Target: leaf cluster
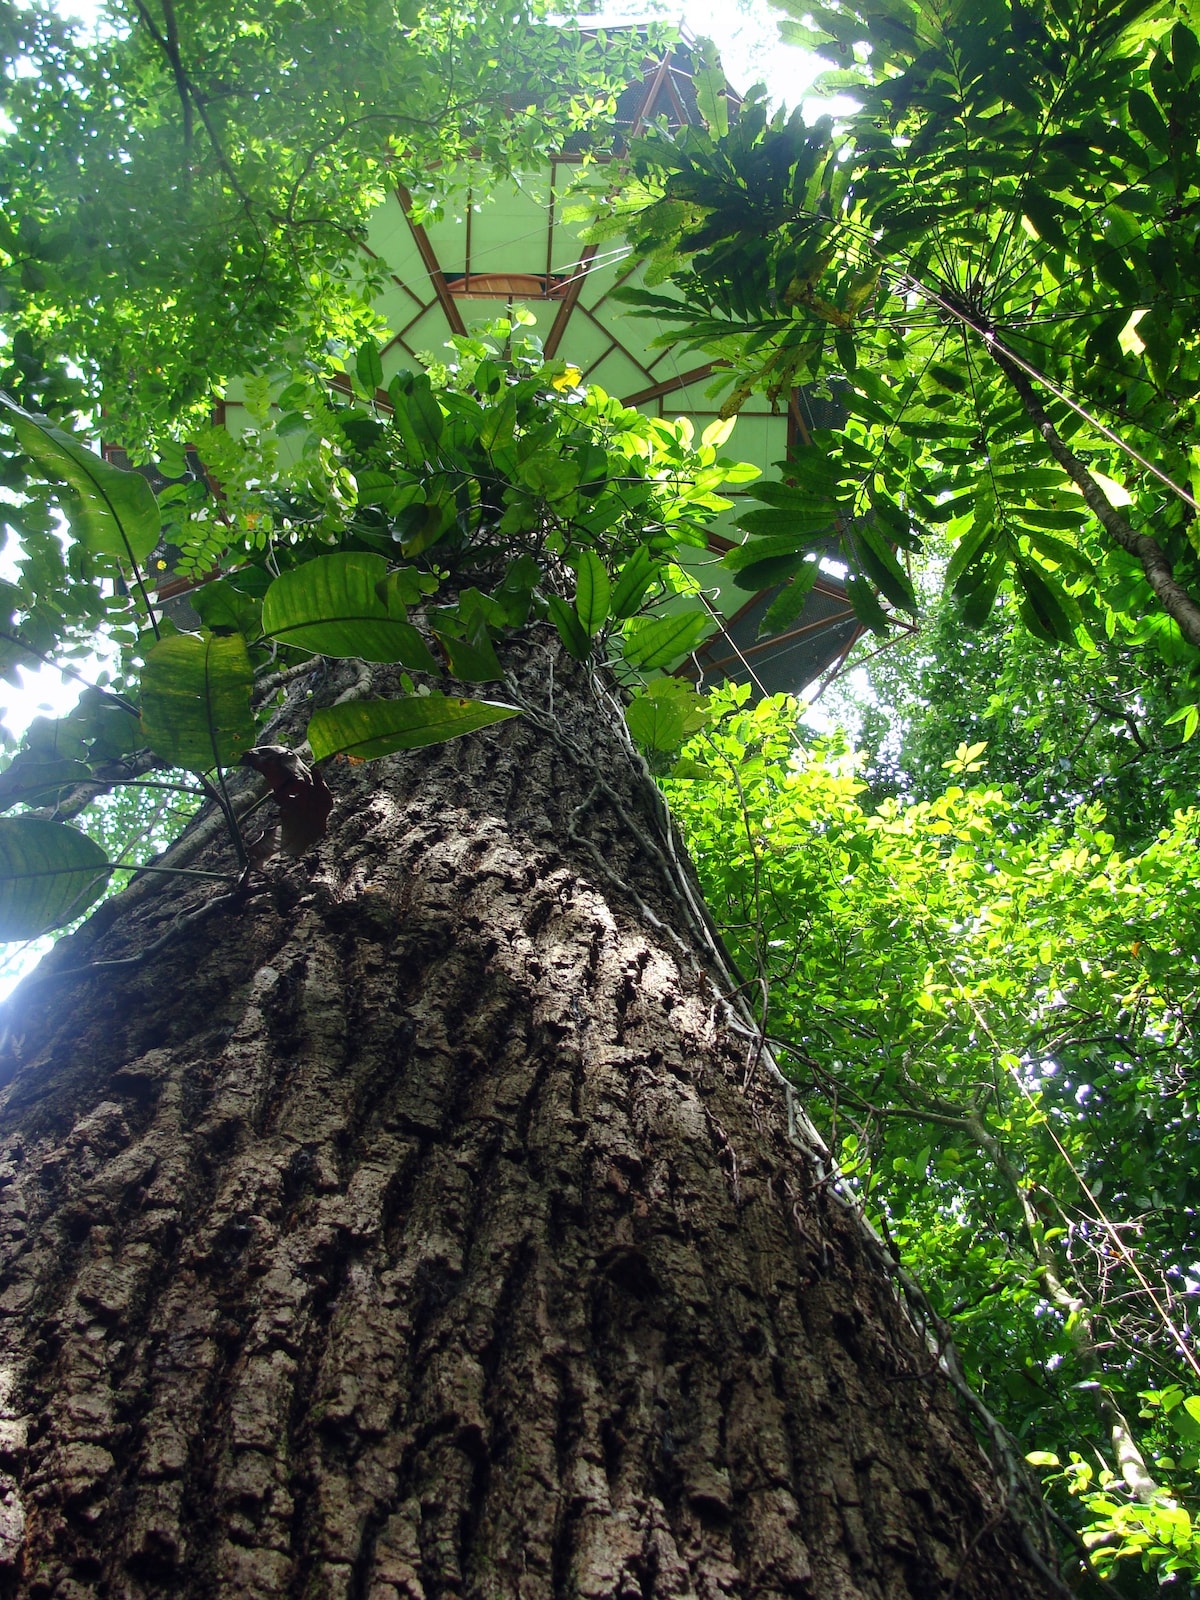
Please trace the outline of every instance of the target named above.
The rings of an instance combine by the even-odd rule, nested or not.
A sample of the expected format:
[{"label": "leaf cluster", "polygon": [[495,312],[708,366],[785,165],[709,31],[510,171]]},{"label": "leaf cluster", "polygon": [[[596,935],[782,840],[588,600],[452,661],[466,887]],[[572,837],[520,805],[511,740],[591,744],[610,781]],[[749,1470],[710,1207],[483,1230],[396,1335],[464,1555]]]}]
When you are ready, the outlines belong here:
[{"label": "leaf cluster", "polygon": [[[750,537],[730,561],[803,587],[814,558],[836,546],[861,621],[885,632],[889,609],[916,605],[905,555],[950,543],[946,585],[966,626],[980,626],[1002,595],[1010,596],[1030,633],[1048,644],[1117,636],[1127,647],[1156,649],[1181,679],[1195,672],[1200,641],[1200,570],[1192,484],[1200,359],[1197,343],[1200,41],[1160,0],[1024,6],[897,0],[812,7],[788,0],[784,35],[838,64],[823,86],[853,96],[854,107],[835,125],[766,113],[756,98],[730,128],[651,134],[633,152],[641,191],[659,196],[631,224],[637,245],[653,262],[679,256],[667,291],[631,290],[626,298],[677,328],[676,337],[719,358],[729,415],[758,387],[793,407],[800,442],[766,508],[742,522]],[[809,427],[805,410],[823,395],[843,419],[834,430]]]}]

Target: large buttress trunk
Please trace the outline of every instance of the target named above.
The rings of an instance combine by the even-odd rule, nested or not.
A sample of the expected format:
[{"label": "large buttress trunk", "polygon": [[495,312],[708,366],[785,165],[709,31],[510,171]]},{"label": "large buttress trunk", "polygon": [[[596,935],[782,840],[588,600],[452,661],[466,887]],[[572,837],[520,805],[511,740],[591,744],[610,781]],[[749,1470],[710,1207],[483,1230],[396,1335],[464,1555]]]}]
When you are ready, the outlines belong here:
[{"label": "large buttress trunk", "polygon": [[1023,1559],[994,1482],[928,1352],[905,1318],[854,1217],[796,1151],[777,1092],[725,1015],[653,852],[642,780],[581,674],[555,685],[552,734],[528,719],[449,745],[329,774],[338,800],[327,839],[303,861],[274,860],[247,890],[128,965],[71,972],[87,963],[137,957],[211,888],[137,888],[16,1002],[0,1176],[2,1460],[12,1484],[0,1510],[4,1593],[29,1597],[280,1596],[358,1600],[813,1596],[813,1600],[1039,1596],[1050,1592]]}]

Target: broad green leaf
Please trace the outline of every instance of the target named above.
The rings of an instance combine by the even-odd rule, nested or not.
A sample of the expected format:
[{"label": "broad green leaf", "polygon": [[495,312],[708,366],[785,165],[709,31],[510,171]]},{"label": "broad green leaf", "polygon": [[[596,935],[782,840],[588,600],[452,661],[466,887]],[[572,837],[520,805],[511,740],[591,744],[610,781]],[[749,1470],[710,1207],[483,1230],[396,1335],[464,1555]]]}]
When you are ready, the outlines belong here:
[{"label": "broad green leaf", "polygon": [[309,721],[308,738],[316,761],[342,753],[360,759],[373,759],[405,750],[442,742],[519,715],[518,708],[500,703],[445,696],[441,692],[389,700],[353,701],[317,711]]},{"label": "broad green leaf", "polygon": [[1164,725],[1171,726],[1182,724],[1182,742],[1186,744],[1191,740],[1200,725],[1200,705],[1190,704],[1179,709],[1169,716],[1165,718]]},{"label": "broad green leaf", "polygon": [[1069,642],[1073,639],[1077,613],[1076,607],[1057,583],[1041,569],[1024,560],[1016,563],[1016,577],[1025,597],[1020,607],[1022,617],[1031,631],[1048,642]]},{"label": "broad green leaf", "polygon": [[440,628],[433,629],[446,654],[451,674],[458,679],[469,682],[488,682],[502,680],[503,671],[483,618],[476,615],[467,628],[463,637]]},{"label": "broad green leaf", "polygon": [[6,810],[17,804],[33,807],[55,805],[63,793],[92,778],[92,770],[85,761],[50,755],[44,758],[38,751],[22,750],[0,774],[0,810]]},{"label": "broad green leaf", "polygon": [[161,640],[148,652],[141,676],[142,728],[150,748],[170,765],[198,773],[235,764],[254,741],[254,724],[250,701],[254,676],[244,640],[239,634],[220,638],[206,633],[174,635]]},{"label": "broad green leaf", "polygon": [[480,431],[480,442],[484,449],[489,451],[509,443],[514,435],[517,413],[516,395],[510,386],[499,400],[492,402],[485,410],[484,422]]},{"label": "broad green leaf", "polygon": [[74,494],[74,502],[68,507],[72,528],[92,556],[141,565],[159,542],[162,518],[148,481],[138,473],[119,469],[86,447],[84,443],[41,416],[26,411],[0,391],[0,403],[23,449],[51,482],[65,484]]},{"label": "broad green leaf", "polygon": [[433,546],[448,530],[451,521],[441,503],[428,503],[420,501],[402,508],[396,515],[392,536],[400,543],[405,556],[419,556]]},{"label": "broad green leaf", "polygon": [[1170,137],[1166,122],[1154,101],[1143,89],[1136,88],[1131,91],[1127,101],[1130,117],[1134,125],[1141,134],[1160,150],[1169,149]]},{"label": "broad green leaf", "polygon": [[858,620],[878,635],[886,635],[890,630],[890,619],[879,603],[869,583],[852,573],[846,581],[847,596]]},{"label": "broad green leaf", "polygon": [[571,560],[577,576],[575,607],[582,627],[589,636],[595,636],[609,615],[610,585],[607,571],[601,558],[592,549],[583,549]]},{"label": "broad green leaf", "polygon": [[635,695],[625,711],[625,719],[633,737],[644,749],[665,753],[676,749],[682,741],[703,727],[708,719],[705,698],[686,684],[675,678],[663,678],[655,681]]},{"label": "broad green leaf", "polygon": [[977,558],[987,542],[995,535],[995,529],[985,521],[977,519],[966,533],[961,537],[952,554],[945,573],[944,586],[949,591],[954,591],[960,578],[970,564]]},{"label": "broad green leaf", "polygon": [[656,618],[639,618],[631,622],[626,629],[623,654],[628,665],[644,670],[667,667],[694,650],[702,637],[712,626],[712,620],[706,612],[689,611]]},{"label": "broad green leaf", "polygon": [[625,563],[612,590],[609,607],[610,613],[615,619],[622,620],[631,616],[639,609],[647,591],[659,571],[659,565],[644,545],[639,545],[636,551]]},{"label": "broad green leaf", "polygon": [[398,663],[418,671],[437,672],[439,667],[417,629],[407,621],[403,601],[397,592],[385,590],[386,600],[380,597],[380,585],[386,585],[388,574],[386,558],[367,552],[343,552],[314,558],[276,578],[263,601],[262,631],[283,643],[332,657]]},{"label": "broad green leaf", "polygon": [[1200,41],[1186,24],[1179,22],[1173,27],[1171,35],[1171,56],[1175,72],[1181,83],[1188,84],[1195,75],[1200,62]]},{"label": "broad green leaf", "polygon": [[1038,528],[1022,526],[1021,531],[1025,538],[1044,556],[1073,573],[1094,576],[1094,567],[1085,554],[1076,547]]},{"label": "broad green leaf", "polygon": [[753,536],[764,537],[792,536],[799,542],[812,534],[833,530],[838,514],[838,506],[831,500],[820,497],[810,497],[804,502],[798,501],[786,509],[772,508],[747,512],[737,519],[737,524]]},{"label": "broad green leaf", "polygon": [[718,449],[726,443],[733,432],[736,425],[736,417],[726,419],[719,419],[707,425],[703,430],[701,436],[701,446]]},{"label": "broad green leaf", "polygon": [[811,565],[804,550],[789,554],[766,557],[743,567],[736,575],[734,581],[736,587],[752,592],[758,592],[790,579],[795,575],[800,574],[805,566]]},{"label": "broad green leaf", "polygon": [[894,606],[916,615],[918,608],[910,580],[901,567],[889,545],[867,521],[859,521],[853,531],[855,553],[862,570]]},{"label": "broad green leaf", "polygon": [[722,566],[731,571],[738,572],[769,559],[781,556],[805,555],[809,539],[804,536],[794,536],[789,533],[765,538],[752,538],[726,552],[722,560]]},{"label": "broad green leaf", "polygon": [[0,941],[34,939],[80,916],[103,891],[112,867],[102,848],[80,831],[66,824],[29,816],[0,819]]},{"label": "broad green leaf", "polygon": [[414,431],[427,457],[435,455],[443,432],[445,420],[437,399],[433,393],[428,376],[421,374],[415,379],[411,390],[407,397],[409,417]]},{"label": "broad green leaf", "polygon": [[391,615],[400,615],[404,607],[421,605],[438,589],[438,580],[435,575],[421,572],[416,567],[399,567],[388,572],[386,578],[376,586],[376,594]]},{"label": "broad green leaf", "polygon": [[502,609],[507,627],[518,628],[525,625],[531,608],[533,591],[542,577],[541,569],[533,557],[526,554],[518,557],[510,565],[500,586],[491,597]]},{"label": "broad green leaf", "polygon": [[794,576],[773,601],[764,615],[759,631],[760,636],[784,631],[797,621],[804,611],[808,596],[820,573],[819,561],[806,559],[796,571]]},{"label": "broad green leaf", "polygon": [[253,596],[235,588],[228,580],[220,579],[213,582],[202,585],[187,596],[205,627],[212,631],[236,631],[251,641],[261,634],[262,602]]},{"label": "broad green leaf", "polygon": [[729,130],[728,108],[725,77],[719,66],[706,63],[695,71],[693,80],[700,114],[707,128],[718,137],[725,137]]},{"label": "broad green leaf", "polygon": [[356,375],[359,383],[368,395],[373,396],[383,383],[383,373],[380,348],[374,338],[368,337],[359,348],[356,358]]},{"label": "broad green leaf", "polygon": [[[1002,552],[986,560],[973,564],[961,578],[954,594],[962,600],[960,614],[965,625],[972,628],[980,628],[992,612],[1007,565]],[[962,586],[969,575],[974,578],[969,590]]]},{"label": "broad green leaf", "polygon": [[565,648],[576,660],[585,661],[590,653],[590,641],[574,608],[559,596],[552,594],[546,598],[549,612]]}]

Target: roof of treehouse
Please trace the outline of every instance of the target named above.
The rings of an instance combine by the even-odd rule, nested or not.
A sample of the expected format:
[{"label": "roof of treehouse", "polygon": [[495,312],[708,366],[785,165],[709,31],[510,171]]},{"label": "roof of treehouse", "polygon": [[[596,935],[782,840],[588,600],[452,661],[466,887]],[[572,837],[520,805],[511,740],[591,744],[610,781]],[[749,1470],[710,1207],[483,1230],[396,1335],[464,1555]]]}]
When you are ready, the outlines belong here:
[{"label": "roof of treehouse", "polygon": [[[512,182],[455,197],[438,220],[420,220],[410,195],[398,189],[373,214],[364,251],[387,264],[386,284],[374,303],[391,329],[382,354],[384,385],[398,369],[419,367],[421,355],[440,355],[451,335],[471,333],[517,304],[532,316],[547,357],[559,356],[623,403],[655,416],[690,418],[698,434],[719,416],[720,400],[705,392],[718,380],[718,367],[654,345],[665,326],[614,300],[612,291],[641,277],[623,240],[587,243],[584,226],[566,217],[570,194],[583,180],[605,185],[604,163],[634,134],[660,120],[671,128],[700,122],[688,41],[649,52],[642,77],[619,95],[607,153],[601,145],[595,161],[584,163],[581,141]],[[798,692],[842,661],[861,632],[836,567],[825,566],[798,620],[779,634],[759,637],[759,625],[777,590],[748,594],[719,563],[722,552],[743,540],[730,512],[716,523],[707,552],[691,551],[681,557],[700,580],[714,612],[714,632],[679,671],[751,683],[757,692]],[[744,406],[724,451],[775,476],[796,435],[838,422],[836,408],[797,389],[784,409],[755,394]]]}]

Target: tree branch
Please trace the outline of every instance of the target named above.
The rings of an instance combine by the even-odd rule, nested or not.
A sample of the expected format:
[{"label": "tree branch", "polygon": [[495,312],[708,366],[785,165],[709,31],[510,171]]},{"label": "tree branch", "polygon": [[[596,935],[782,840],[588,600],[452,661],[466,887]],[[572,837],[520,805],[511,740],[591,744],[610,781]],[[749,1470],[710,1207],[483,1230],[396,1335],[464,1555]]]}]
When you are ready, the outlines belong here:
[{"label": "tree branch", "polygon": [[1200,605],[1174,577],[1172,566],[1161,546],[1149,535],[1137,532],[1110,501],[1085,464],[1065,443],[1045,411],[1027,375],[994,336],[986,341],[994,360],[1020,398],[1028,416],[1045,441],[1050,453],[1081,491],[1082,498],[1115,542],[1139,561],[1148,582],[1166,612],[1175,620],[1185,640],[1200,649]]}]

